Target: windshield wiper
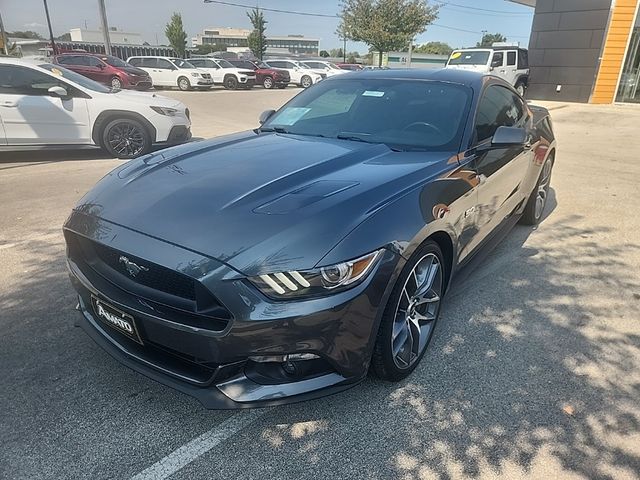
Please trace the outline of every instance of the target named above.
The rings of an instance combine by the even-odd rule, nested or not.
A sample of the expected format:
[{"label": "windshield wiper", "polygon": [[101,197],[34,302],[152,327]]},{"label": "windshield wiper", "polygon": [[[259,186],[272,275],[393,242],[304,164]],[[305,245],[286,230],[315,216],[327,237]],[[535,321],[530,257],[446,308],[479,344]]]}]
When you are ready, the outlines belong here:
[{"label": "windshield wiper", "polygon": [[285,134],[290,133],[292,133],[282,127],[276,127],[260,127],[259,130],[261,132],[273,132]]},{"label": "windshield wiper", "polygon": [[398,152],[403,150],[399,148],[393,146],[387,143],[383,142],[366,140],[365,138],[371,136],[368,134],[360,134],[348,132],[346,132],[336,135],[336,139],[355,141],[372,144],[383,144],[387,146],[390,150]]}]

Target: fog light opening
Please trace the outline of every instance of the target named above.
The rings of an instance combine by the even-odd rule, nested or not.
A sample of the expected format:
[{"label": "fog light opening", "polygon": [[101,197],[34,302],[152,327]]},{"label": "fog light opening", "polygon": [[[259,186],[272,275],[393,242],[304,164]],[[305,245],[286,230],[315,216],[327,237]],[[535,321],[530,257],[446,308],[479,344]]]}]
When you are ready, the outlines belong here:
[{"label": "fog light opening", "polygon": [[325,374],[330,373],[334,371],[327,362],[318,355],[310,353],[294,353],[296,354],[253,356],[249,357],[248,362],[245,367],[245,375],[257,383],[266,384],[278,384],[295,382]]}]

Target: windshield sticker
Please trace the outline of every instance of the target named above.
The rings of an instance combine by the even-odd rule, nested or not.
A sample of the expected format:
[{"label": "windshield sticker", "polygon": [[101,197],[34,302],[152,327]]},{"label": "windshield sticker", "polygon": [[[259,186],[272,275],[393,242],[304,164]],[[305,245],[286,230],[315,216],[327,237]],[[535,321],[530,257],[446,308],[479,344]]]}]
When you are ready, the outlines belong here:
[{"label": "windshield sticker", "polygon": [[362,95],[362,96],[379,97],[383,97],[385,94],[385,92],[381,91],[364,91]]},{"label": "windshield sticker", "polygon": [[456,59],[462,56],[462,52],[455,52],[451,55],[451,59]]},{"label": "windshield sticker", "polygon": [[288,107],[278,114],[276,124],[281,125],[293,125],[299,120],[308,112],[312,109],[309,108],[299,107]]}]

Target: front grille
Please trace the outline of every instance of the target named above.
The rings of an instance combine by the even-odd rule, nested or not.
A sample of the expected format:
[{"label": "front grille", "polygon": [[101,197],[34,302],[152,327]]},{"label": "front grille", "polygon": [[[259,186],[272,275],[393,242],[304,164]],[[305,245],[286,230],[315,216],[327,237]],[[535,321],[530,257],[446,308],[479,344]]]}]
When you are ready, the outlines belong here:
[{"label": "front grille", "polygon": [[[93,248],[98,258],[106,265],[112,269],[117,271],[123,275],[131,277],[134,282],[159,291],[172,295],[194,301],[196,300],[195,285],[195,281],[189,277],[181,274],[172,270],[149,262],[134,256],[116,250],[97,243],[93,243]],[[126,265],[127,261],[132,262],[143,268],[134,276],[130,275]]]}]

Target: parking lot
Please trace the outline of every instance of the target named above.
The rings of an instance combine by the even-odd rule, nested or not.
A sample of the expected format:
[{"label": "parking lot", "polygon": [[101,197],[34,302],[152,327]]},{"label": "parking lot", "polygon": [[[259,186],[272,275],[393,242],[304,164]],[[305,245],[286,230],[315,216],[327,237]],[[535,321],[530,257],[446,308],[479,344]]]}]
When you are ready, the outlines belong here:
[{"label": "parking lot", "polygon": [[[2,154],[0,162],[0,403],[0,479],[125,478],[225,479],[362,478],[378,479],[523,478],[640,478],[640,229],[640,216],[633,210],[638,202],[640,109],[629,106],[552,105],[559,146],[546,218],[536,230],[518,225],[496,249],[462,273],[449,294],[431,346],[415,373],[397,385],[370,379],[346,392],[306,403],[249,411],[207,411],[195,400],[156,383],[116,362],[74,325],[76,300],[66,274],[61,226],[76,201],[103,175],[122,162],[95,151]],[[255,127],[261,110],[279,107],[299,89],[268,91],[257,88],[251,91],[162,92],[185,102],[192,112],[194,136],[205,138]]]}]

